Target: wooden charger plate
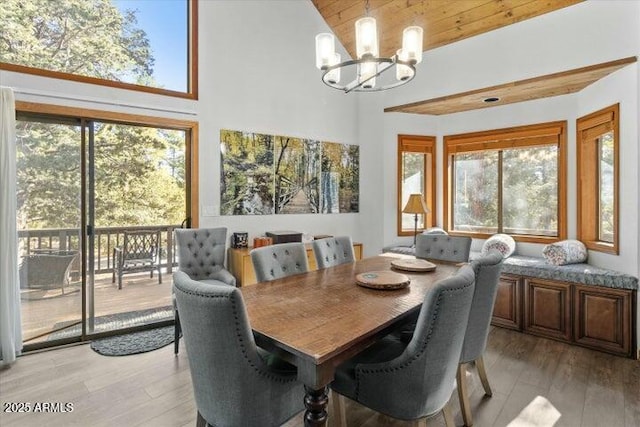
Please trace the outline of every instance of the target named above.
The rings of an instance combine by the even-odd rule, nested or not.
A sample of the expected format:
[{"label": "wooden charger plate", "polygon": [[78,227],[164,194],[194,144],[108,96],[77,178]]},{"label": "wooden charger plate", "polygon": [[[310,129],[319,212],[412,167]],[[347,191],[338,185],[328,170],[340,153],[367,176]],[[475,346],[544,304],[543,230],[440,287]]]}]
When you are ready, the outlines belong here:
[{"label": "wooden charger plate", "polygon": [[410,284],[410,278],[406,275],[389,271],[370,271],[372,272],[361,273],[356,276],[356,283],[361,286],[374,289],[385,290],[389,290],[402,289],[406,287]]},{"label": "wooden charger plate", "polygon": [[405,271],[416,272],[424,272],[433,271],[436,269],[436,265],[428,261],[421,259],[399,259],[391,261],[391,266],[396,269]]}]

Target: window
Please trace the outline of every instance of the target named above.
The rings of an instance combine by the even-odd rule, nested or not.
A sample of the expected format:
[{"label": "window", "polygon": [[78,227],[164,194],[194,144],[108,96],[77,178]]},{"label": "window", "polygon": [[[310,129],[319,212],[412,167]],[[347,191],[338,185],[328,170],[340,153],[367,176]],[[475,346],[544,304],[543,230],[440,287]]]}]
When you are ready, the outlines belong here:
[{"label": "window", "polygon": [[618,151],[619,143],[618,139],[619,131],[619,103],[578,119],[577,124],[577,189],[578,197],[577,206],[578,238],[590,249],[610,253],[618,254],[618,208],[619,156]]},{"label": "window", "polygon": [[397,183],[398,187],[397,226],[398,236],[404,236],[413,235],[415,223],[413,214],[403,214],[402,210],[408,201],[410,194],[419,193],[424,195],[427,206],[431,212],[426,215],[418,215],[418,230],[423,230],[428,227],[435,225],[435,168],[435,137],[427,136],[398,135],[398,150]]},{"label": "window", "polygon": [[446,166],[444,176],[444,207],[445,227],[453,234],[485,238],[494,233],[512,234],[517,241],[544,242],[566,238],[566,121],[543,124],[444,137]]},{"label": "window", "polygon": [[174,0],[158,2],[125,0],[69,0],[64,2],[4,0],[0,22],[0,69],[30,74],[187,98],[197,99],[197,1],[185,0]]}]

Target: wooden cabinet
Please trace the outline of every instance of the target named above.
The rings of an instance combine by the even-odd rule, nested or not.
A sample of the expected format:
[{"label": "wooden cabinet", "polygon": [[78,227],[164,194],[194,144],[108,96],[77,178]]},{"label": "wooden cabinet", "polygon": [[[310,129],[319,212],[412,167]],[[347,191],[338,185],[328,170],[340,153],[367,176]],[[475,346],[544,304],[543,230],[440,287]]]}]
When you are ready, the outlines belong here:
[{"label": "wooden cabinet", "polygon": [[571,303],[571,292],[570,285],[565,283],[538,279],[525,278],[524,283],[524,330],[532,334],[571,342],[572,334]]},{"label": "wooden cabinet", "polygon": [[[257,283],[251,259],[249,253],[252,248],[239,249],[229,248],[228,251],[228,264],[230,272],[236,277],[238,287],[239,286],[245,286]],[[311,245],[306,245],[307,254],[307,258],[309,262],[309,268],[313,270],[317,269],[315,258]],[[353,246],[356,260],[362,260],[363,248],[361,243],[353,243]]]},{"label": "wooden cabinet", "polygon": [[635,355],[634,341],[635,335],[635,311],[636,291],[578,284],[513,275],[501,275],[492,318],[493,325],[521,331],[623,356],[631,357]]},{"label": "wooden cabinet", "polygon": [[521,280],[518,276],[502,275],[499,281],[496,296],[492,319],[492,324],[497,326],[522,331],[522,317],[521,310],[522,306],[521,297]]},{"label": "wooden cabinet", "polygon": [[610,352],[627,355],[631,355],[633,337],[631,321],[632,317],[633,303],[630,292],[626,290],[596,288],[589,286],[575,285],[573,294],[574,310],[574,332],[575,342],[584,346],[602,349]]}]

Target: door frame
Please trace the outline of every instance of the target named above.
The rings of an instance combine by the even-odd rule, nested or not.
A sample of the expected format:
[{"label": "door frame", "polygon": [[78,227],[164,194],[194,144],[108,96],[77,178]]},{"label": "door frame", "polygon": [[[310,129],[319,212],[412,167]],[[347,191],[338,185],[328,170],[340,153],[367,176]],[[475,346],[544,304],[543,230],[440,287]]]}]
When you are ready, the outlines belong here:
[{"label": "door frame", "polygon": [[[186,215],[191,227],[197,228],[199,221],[199,151],[198,139],[199,123],[195,121],[116,112],[23,101],[16,101],[16,113],[75,118],[81,122],[81,160],[82,164],[81,207],[82,213],[80,247],[83,254],[87,253],[89,241],[86,215],[88,208],[86,165],[88,166],[87,137],[92,138],[92,133],[88,126],[94,121],[116,123],[126,125],[155,127],[167,129],[181,130],[186,132],[185,157],[186,161],[185,168],[186,183],[185,196],[187,201],[186,210]],[[88,260],[83,256],[81,272],[82,276],[82,332],[81,336],[55,340],[50,343],[46,341],[23,345],[25,352],[77,342],[83,342],[93,339],[164,326],[168,326],[174,323],[173,319],[150,324],[87,335],[87,288]]]}]

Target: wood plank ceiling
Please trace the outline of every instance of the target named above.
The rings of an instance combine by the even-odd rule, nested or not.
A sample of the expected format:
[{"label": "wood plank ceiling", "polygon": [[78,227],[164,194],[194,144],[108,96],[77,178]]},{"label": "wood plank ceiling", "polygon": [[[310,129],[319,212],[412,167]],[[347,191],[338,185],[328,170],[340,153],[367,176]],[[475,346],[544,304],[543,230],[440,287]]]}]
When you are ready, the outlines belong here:
[{"label": "wood plank ceiling", "polygon": [[[448,114],[477,109],[573,93],[579,91],[598,80],[627,65],[637,61],[636,56],[627,58],[533,78],[451,95],[385,108],[384,112],[399,112],[420,114],[439,115]],[[499,98],[494,102],[483,102],[488,98]]]},{"label": "wood plank ceiling", "polygon": [[[424,51],[428,50],[499,28],[578,3],[583,0],[369,0],[369,14],[377,20],[381,56],[391,57],[402,46],[402,30],[409,25],[420,25],[424,31]],[[351,56],[355,59],[355,21],[366,15],[366,0],[311,0]]]}]

